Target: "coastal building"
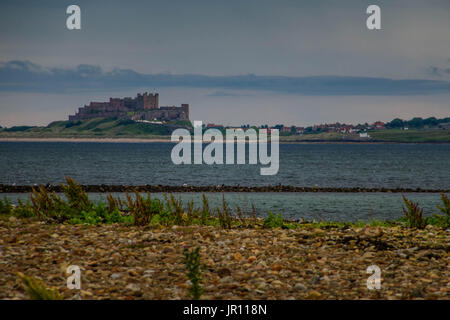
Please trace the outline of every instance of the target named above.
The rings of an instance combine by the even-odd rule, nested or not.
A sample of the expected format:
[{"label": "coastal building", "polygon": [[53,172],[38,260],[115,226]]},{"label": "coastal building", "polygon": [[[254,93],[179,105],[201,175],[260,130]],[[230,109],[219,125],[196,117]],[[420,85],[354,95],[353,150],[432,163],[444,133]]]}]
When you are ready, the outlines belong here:
[{"label": "coastal building", "polygon": [[366,132],[360,132],[359,134],[360,138],[370,138],[369,134]]},{"label": "coastal building", "polygon": [[69,116],[69,121],[83,120],[100,117],[109,117],[122,119],[139,120],[159,121],[182,120],[189,120],[189,104],[183,104],[179,107],[173,106],[163,106],[159,107],[159,93],[151,94],[145,93],[143,94],[138,93],[135,98],[127,97],[122,99],[118,98],[110,98],[108,102],[90,102],[90,104],[83,107],[79,108],[77,114]]}]

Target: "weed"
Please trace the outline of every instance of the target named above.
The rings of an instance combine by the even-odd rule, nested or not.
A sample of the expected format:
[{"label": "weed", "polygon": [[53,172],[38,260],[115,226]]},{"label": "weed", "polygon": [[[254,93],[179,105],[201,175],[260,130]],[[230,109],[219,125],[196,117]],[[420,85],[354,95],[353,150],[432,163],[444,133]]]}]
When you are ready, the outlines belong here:
[{"label": "weed", "polygon": [[154,216],[158,214],[163,210],[161,202],[157,199],[153,200],[152,201],[150,193],[147,193],[147,199],[143,198],[139,193],[140,192],[135,191],[135,200],[127,193],[126,195],[128,203],[128,209],[134,221],[134,225],[141,226],[145,226],[149,224]]},{"label": "weed", "polygon": [[18,199],[18,205],[14,208],[13,213],[15,215],[19,217],[28,218],[32,217],[34,216],[34,212],[31,205],[30,201],[28,201],[25,203],[20,199]]},{"label": "weed", "polygon": [[121,211],[123,211],[123,206],[122,202],[120,198],[115,198],[110,194],[108,194],[107,197],[107,207],[108,212]]},{"label": "weed", "polygon": [[12,213],[13,209],[13,207],[10,201],[5,196],[3,201],[0,198],[0,214],[8,214]]},{"label": "weed", "polygon": [[51,218],[55,218],[61,215],[61,212],[65,212],[65,204],[62,199],[55,194],[47,191],[45,187],[40,186],[36,189],[37,188],[33,188],[30,196],[31,200],[33,213],[36,217],[41,218],[45,218],[49,217]]},{"label": "weed", "polygon": [[253,224],[256,225],[257,221],[257,213],[256,208],[253,202],[252,205],[252,212]]},{"label": "weed", "polygon": [[191,281],[191,285],[189,289],[189,293],[191,297],[195,300],[199,300],[203,292],[203,290],[200,284],[201,280],[201,276],[200,271],[201,273],[200,252],[199,254],[200,247],[198,247],[191,251],[186,248],[184,249],[185,263],[188,272],[187,275],[190,281]]},{"label": "weed", "polygon": [[415,203],[409,200],[404,196],[402,196],[403,200],[405,204],[406,208],[403,208],[403,211],[407,225],[408,227],[421,229],[425,227],[427,223],[425,218],[423,216],[423,209],[418,206],[418,203]]},{"label": "weed", "polygon": [[17,275],[22,280],[24,289],[25,289],[29,296],[33,300],[62,300],[61,295],[55,290],[49,288],[45,285],[43,281],[37,279],[23,274],[23,273],[18,272]]},{"label": "weed", "polygon": [[173,194],[170,194],[170,198],[169,202],[170,202],[169,210],[171,213],[173,219],[173,223],[177,225],[183,225],[183,216],[184,212],[181,197],[178,198],[178,201]]},{"label": "weed", "polygon": [[84,210],[85,211],[89,211],[93,207],[93,203],[89,199],[87,193],[83,189],[81,185],[79,185],[76,181],[69,177],[66,178],[67,185],[62,185],[63,192],[67,198],[69,207],[80,212]]},{"label": "weed", "polygon": [[201,213],[201,223],[202,225],[206,225],[207,222],[210,218],[210,209],[208,201],[205,194],[202,194],[202,199],[203,207]]},{"label": "weed", "polygon": [[283,219],[280,213],[276,216],[270,211],[269,210],[267,218],[264,221],[264,227],[269,228],[282,228],[284,225]]},{"label": "weed", "polygon": [[434,225],[441,227],[446,229],[450,227],[450,199],[443,193],[441,193],[441,198],[443,205],[441,206],[437,206],[437,208],[444,214],[434,214],[430,217],[427,220],[428,223]]},{"label": "weed", "polygon": [[232,216],[228,209],[228,207],[226,203],[224,195],[222,195],[222,210],[218,207],[216,208],[220,225],[223,229],[231,229],[232,227]]},{"label": "weed", "polygon": [[437,206],[439,210],[447,216],[447,217],[450,216],[450,199],[443,193],[441,193],[441,199],[443,204],[442,208],[441,206]]}]

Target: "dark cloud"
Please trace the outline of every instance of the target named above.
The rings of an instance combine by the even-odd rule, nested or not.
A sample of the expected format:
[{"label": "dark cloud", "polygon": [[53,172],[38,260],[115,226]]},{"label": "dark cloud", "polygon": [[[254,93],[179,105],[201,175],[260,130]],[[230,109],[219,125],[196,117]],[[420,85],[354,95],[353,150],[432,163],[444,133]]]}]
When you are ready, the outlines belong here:
[{"label": "dark cloud", "polygon": [[440,78],[444,76],[446,74],[450,74],[450,68],[443,68],[434,66],[430,66],[428,70],[429,70],[429,74],[434,77],[438,77]]},{"label": "dark cloud", "polygon": [[440,68],[439,67],[431,66],[429,68],[429,74],[434,77],[442,77],[442,73]]},{"label": "dark cloud", "polygon": [[[111,71],[103,71],[101,67],[90,65],[80,65],[75,68],[46,68],[28,61],[11,61],[4,63],[0,63],[0,91],[63,93],[80,91],[125,89],[143,87],[149,87],[153,88],[164,87],[216,88],[223,90],[260,90],[294,94],[311,95],[413,95],[443,93],[450,93],[450,82],[446,81],[418,79],[398,80],[386,78],[339,76],[314,76],[304,77],[244,75],[228,76],[210,76],[194,74],[177,75],[173,74],[142,74],[132,70],[124,69],[115,69]],[[435,72],[442,72],[438,68]]]}]

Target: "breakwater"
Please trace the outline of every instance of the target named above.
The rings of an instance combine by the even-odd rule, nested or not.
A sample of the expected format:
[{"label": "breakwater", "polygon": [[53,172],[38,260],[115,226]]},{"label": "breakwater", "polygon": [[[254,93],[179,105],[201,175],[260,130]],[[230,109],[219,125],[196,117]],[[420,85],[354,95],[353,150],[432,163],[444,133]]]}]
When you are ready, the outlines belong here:
[{"label": "breakwater", "polygon": [[[258,192],[295,192],[302,193],[313,192],[352,193],[450,193],[450,189],[433,189],[411,188],[373,188],[351,187],[304,187],[284,185],[268,186],[229,186],[225,185],[209,186],[191,186],[185,185],[181,186],[165,185],[105,185],[82,185],[83,189],[87,192],[103,193],[126,192],[132,192],[136,191],[141,192],[171,193],[196,192],[241,192],[245,193]],[[31,193],[33,188],[38,188],[38,185],[4,185],[0,184],[0,193]],[[61,185],[52,185],[48,184],[43,186],[48,192],[63,192]]]}]

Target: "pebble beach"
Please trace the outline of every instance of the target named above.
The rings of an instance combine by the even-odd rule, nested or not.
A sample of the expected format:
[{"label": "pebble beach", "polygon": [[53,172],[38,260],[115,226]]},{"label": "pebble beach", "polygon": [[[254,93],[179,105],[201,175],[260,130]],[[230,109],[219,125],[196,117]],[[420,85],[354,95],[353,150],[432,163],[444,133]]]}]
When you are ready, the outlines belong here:
[{"label": "pebble beach", "polygon": [[[239,228],[228,230],[207,226],[176,226],[169,228],[139,227],[115,224],[94,226],[54,224],[12,217],[0,219],[0,299],[28,299],[17,272],[40,279],[48,286],[60,292],[64,299],[187,299],[190,282],[187,277],[183,249],[200,247],[202,299],[450,299],[449,241],[449,231],[431,225],[422,230],[399,227],[331,227],[315,228],[306,226],[290,229]],[[67,275],[66,270],[69,265],[78,265],[81,270],[81,290],[68,289],[66,285]],[[370,275],[365,270],[373,264],[381,269],[381,289],[368,290],[367,279]]]}]

